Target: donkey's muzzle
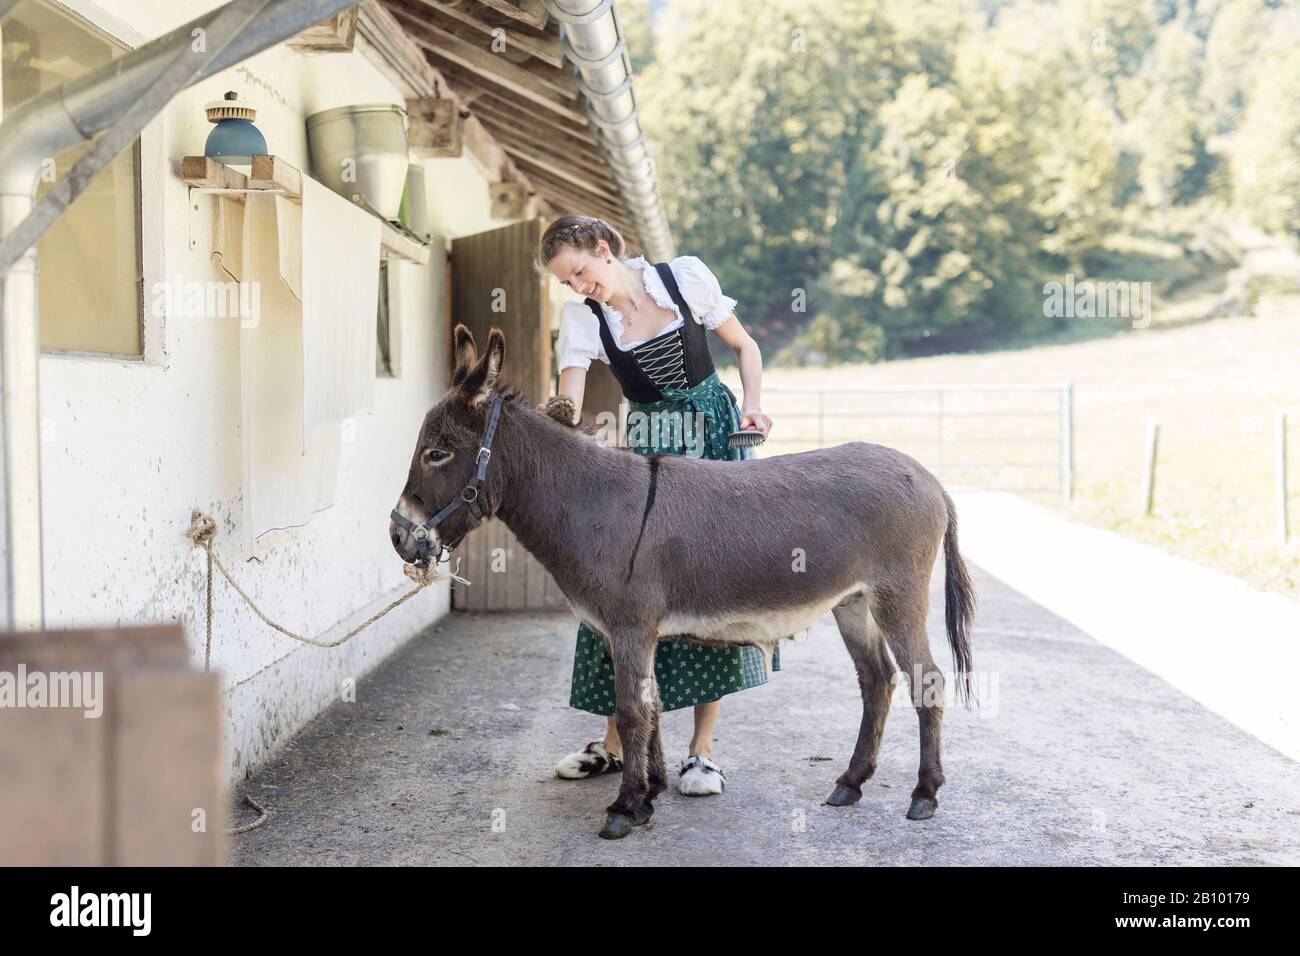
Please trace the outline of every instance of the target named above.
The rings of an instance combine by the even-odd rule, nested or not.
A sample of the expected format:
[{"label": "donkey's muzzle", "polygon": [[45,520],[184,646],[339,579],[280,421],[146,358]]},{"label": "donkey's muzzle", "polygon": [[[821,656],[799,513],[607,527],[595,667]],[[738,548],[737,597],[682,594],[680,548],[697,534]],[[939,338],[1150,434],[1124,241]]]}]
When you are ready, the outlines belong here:
[{"label": "donkey's muzzle", "polygon": [[405,563],[427,565],[431,557],[439,549],[435,534],[426,528],[412,524],[395,511],[390,517],[389,534],[390,540],[396,552]]}]

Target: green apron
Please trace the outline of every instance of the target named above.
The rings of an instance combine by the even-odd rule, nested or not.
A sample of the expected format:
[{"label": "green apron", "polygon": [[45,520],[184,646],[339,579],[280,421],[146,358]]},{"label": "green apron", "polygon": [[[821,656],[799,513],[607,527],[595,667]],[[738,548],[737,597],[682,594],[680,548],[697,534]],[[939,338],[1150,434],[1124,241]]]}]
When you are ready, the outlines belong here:
[{"label": "green apron", "polygon": [[[719,460],[742,460],[754,457],[753,449],[729,449],[727,436],[739,426],[739,411],[731,392],[715,372],[694,387],[662,389],[663,399],[653,403],[630,403],[627,431],[629,447],[638,454],[682,454]],[[728,694],[766,683],[768,676],[764,653],[755,645],[708,646],[684,639],[662,639],[657,645],[654,670],[664,712],[720,699]],[[582,622],[578,627],[570,702],[574,708],[605,716],[615,713],[614,666],[602,636]],[[697,413],[704,414],[704,433],[696,433]],[[779,649],[773,655],[772,670],[780,670]],[[639,511],[643,503],[628,502]]]}]

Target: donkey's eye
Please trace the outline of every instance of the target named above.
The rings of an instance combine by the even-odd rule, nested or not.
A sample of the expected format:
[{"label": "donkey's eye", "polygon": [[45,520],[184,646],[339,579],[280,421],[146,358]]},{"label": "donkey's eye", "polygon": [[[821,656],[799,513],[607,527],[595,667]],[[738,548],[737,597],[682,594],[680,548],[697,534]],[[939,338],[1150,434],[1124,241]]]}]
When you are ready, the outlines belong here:
[{"label": "donkey's eye", "polygon": [[431,448],[425,450],[423,454],[423,463],[428,466],[434,466],[443,464],[452,458],[452,453],[444,451],[440,449]]}]

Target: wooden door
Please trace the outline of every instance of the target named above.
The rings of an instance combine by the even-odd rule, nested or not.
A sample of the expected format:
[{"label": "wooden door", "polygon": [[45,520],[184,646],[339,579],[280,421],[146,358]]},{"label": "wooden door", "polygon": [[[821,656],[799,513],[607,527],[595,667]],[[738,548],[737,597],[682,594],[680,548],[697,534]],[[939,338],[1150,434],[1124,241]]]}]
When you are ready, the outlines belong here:
[{"label": "wooden door", "polygon": [[[544,400],[549,391],[553,358],[547,319],[543,278],[534,271],[533,261],[544,227],[543,220],[533,219],[453,240],[450,263],[451,311],[448,336],[457,323],[464,323],[471,331],[480,350],[484,349],[491,326],[500,328],[506,336],[505,380],[519,387],[533,404]],[[486,610],[564,608],[568,604],[547,571],[521,547],[503,523],[493,518],[467,537],[457,552],[462,555],[460,573],[473,583],[468,587],[454,585],[452,607],[461,610]]]}]

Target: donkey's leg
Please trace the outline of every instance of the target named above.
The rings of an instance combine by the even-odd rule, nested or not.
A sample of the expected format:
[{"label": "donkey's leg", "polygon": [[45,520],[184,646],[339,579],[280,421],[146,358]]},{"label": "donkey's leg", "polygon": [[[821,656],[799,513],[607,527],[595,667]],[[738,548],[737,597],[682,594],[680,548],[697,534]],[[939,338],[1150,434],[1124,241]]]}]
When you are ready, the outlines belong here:
[{"label": "donkey's leg", "polygon": [[623,749],[623,768],[622,783],[616,800],[607,807],[607,817],[599,836],[610,839],[625,837],[634,826],[646,823],[653,812],[647,771],[650,757],[650,740],[658,703],[653,680],[655,638],[647,633],[626,629],[610,635],[615,674],[616,722]]},{"label": "donkey's leg", "polygon": [[825,803],[832,806],[843,806],[855,803],[862,797],[861,784],[874,774],[878,764],[881,741],[890,703],[893,667],[889,660],[881,630],[872,618],[865,594],[859,594],[833,609],[834,616],[857,672],[863,703],[863,711],[858,738],[849,767],[838,779],[836,788]]},{"label": "donkey's leg", "polygon": [[668,776],[663,749],[660,728],[660,711],[658,698],[656,694],[654,712],[648,746],[647,778],[648,790],[645,803],[649,805],[652,800],[668,789]]},{"label": "donkey's leg", "polygon": [[907,676],[914,706],[919,717],[920,761],[917,785],[913,792],[907,818],[915,820],[929,819],[937,808],[937,791],[945,782],[941,760],[941,732],[944,708],[945,677],[931,655],[925,622],[928,605],[928,582],[918,581],[913,588],[874,592],[872,608],[900,670]]}]

